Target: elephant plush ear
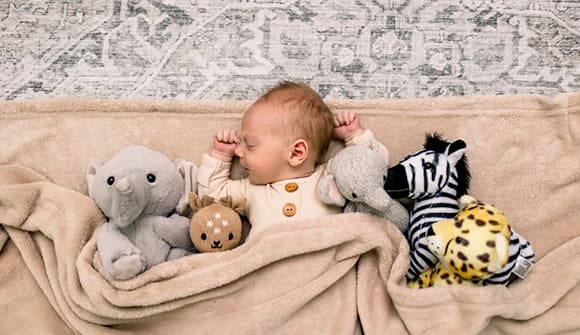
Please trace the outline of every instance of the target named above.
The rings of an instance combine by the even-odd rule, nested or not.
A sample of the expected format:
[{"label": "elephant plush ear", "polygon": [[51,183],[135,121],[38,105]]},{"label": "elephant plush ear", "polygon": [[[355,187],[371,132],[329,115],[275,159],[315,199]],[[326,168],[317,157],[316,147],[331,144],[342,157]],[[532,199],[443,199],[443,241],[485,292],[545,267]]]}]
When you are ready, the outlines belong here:
[{"label": "elephant plush ear", "polygon": [[197,193],[197,174],[198,168],[194,163],[187,161],[183,160],[179,160],[175,162],[175,163],[180,174],[184,180],[184,187],[183,194],[178,203],[176,209],[177,213],[181,215],[187,215],[189,210],[189,193]]},{"label": "elephant plush ear", "polygon": [[324,203],[341,207],[345,206],[346,200],[342,195],[339,190],[336,183],[334,175],[329,174],[322,177],[319,182],[318,187],[318,192],[320,200]]},{"label": "elephant plush ear", "polygon": [[89,197],[93,198],[93,194],[94,181],[96,174],[97,170],[103,165],[102,163],[97,161],[92,161],[94,162],[90,162],[87,171],[86,179]]},{"label": "elephant plush ear", "polygon": [[383,158],[387,165],[389,165],[389,160],[390,158],[388,149],[380,142],[376,140],[372,140],[370,144],[371,144],[371,149],[372,149],[379,154],[379,156]]}]

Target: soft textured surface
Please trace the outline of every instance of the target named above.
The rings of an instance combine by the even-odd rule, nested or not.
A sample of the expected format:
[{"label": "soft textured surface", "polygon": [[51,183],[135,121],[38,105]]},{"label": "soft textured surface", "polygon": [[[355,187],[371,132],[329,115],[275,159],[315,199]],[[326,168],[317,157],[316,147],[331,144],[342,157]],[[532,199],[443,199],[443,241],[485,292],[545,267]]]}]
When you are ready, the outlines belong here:
[{"label": "soft textured surface", "polygon": [[0,103],[0,246],[0,311],[7,319],[0,324],[0,333],[45,334],[111,334],[118,330],[143,334],[204,332],[217,330],[239,333],[289,333],[376,334],[473,333],[496,334],[569,334],[580,332],[580,320],[575,316],[580,308],[580,208],[580,93],[549,98],[538,96],[467,97],[417,100],[329,100],[334,111],[355,110],[390,151],[393,162],[421,147],[425,132],[440,131],[447,139],[464,138],[473,176],[471,194],[502,209],[511,220],[514,228],[533,244],[538,261],[526,279],[509,287],[451,287],[410,290],[402,282],[408,262],[408,245],[393,224],[362,214],[338,215],[290,225],[277,225],[258,238],[226,253],[194,255],[159,265],[132,280],[123,282],[106,280],[96,253],[93,231],[103,222],[100,214],[86,194],[85,172],[90,160],[106,160],[121,148],[133,143],[149,146],[175,159],[184,158],[197,162],[210,146],[211,136],[218,128],[237,125],[247,102],[201,102],[105,100],[74,99]]},{"label": "soft textured surface", "polygon": [[115,98],[254,99],[267,87],[284,78],[306,81],[326,98],[356,98],[449,96],[516,93],[537,93],[551,95],[580,89],[580,7],[577,0],[416,0],[362,1],[327,0],[136,0],[132,1],[94,0],[0,0],[0,99],[43,98],[65,96]]}]

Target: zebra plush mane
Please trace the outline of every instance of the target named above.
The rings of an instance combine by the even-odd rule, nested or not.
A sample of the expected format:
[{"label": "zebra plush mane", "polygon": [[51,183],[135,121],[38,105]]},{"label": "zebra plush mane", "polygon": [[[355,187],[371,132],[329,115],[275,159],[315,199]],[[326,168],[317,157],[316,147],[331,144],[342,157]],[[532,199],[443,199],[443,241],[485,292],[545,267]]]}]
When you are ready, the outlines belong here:
[{"label": "zebra plush mane", "polygon": [[[430,251],[425,239],[430,233],[431,225],[435,222],[453,218],[459,210],[457,199],[468,192],[471,177],[465,155],[466,143],[461,139],[451,142],[446,141],[438,133],[426,134],[424,148],[400,163],[406,164],[405,169],[409,166],[412,172],[406,174],[410,193],[416,198],[411,211],[408,238],[410,246],[409,269],[406,276],[408,281],[417,279],[419,275],[429,268],[434,266],[438,261],[436,255]],[[443,185],[437,183],[433,177],[435,173],[441,178]],[[424,191],[413,192],[417,185],[423,184]],[[431,179],[427,179],[426,169],[431,169]],[[456,156],[452,163],[446,152]],[[424,160],[433,160],[429,167],[425,166]],[[433,166],[440,166],[438,171],[433,170]],[[429,182],[433,187],[428,191]],[[457,162],[457,154],[462,155]],[[439,159],[446,160],[440,164]],[[410,174],[413,179],[408,179]],[[416,174],[420,177],[415,179]]]},{"label": "zebra plush mane", "polygon": [[[458,178],[457,197],[467,194],[467,192],[470,186],[471,175],[469,169],[468,161],[466,155],[463,156],[456,165],[456,167]],[[432,134],[427,134],[424,145],[424,149],[433,151],[439,153],[444,153],[446,149],[451,143],[443,139],[440,134],[436,133]]]}]

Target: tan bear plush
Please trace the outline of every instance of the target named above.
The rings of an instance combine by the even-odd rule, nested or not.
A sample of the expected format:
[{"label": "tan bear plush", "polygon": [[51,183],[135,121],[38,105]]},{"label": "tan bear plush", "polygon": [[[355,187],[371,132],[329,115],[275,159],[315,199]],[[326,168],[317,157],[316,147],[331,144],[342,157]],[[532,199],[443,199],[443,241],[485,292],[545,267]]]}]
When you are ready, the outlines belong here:
[{"label": "tan bear plush", "polygon": [[231,196],[224,197],[217,201],[212,197],[206,195],[199,197],[194,193],[190,193],[189,198],[189,202],[194,214],[193,215],[190,224],[190,237],[196,249],[200,252],[214,252],[228,250],[235,248],[240,244],[242,236],[242,223],[240,215],[244,210],[246,203],[246,199],[244,198],[233,200]]}]

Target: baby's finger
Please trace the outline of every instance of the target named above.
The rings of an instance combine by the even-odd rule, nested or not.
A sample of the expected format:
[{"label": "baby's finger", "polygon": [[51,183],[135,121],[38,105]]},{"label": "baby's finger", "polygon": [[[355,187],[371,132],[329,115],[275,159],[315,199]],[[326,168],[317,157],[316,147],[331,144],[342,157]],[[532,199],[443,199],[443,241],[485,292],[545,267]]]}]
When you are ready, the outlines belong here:
[{"label": "baby's finger", "polygon": [[219,130],[215,135],[215,139],[220,142],[224,142],[225,135],[225,131],[223,130]]},{"label": "baby's finger", "polygon": [[345,121],[349,124],[352,123],[355,119],[357,114],[351,111],[347,111],[346,113],[345,111],[345,117],[347,121]]},{"label": "baby's finger", "polygon": [[344,115],[345,112],[341,112],[335,116],[335,122],[334,122],[337,127],[345,124],[346,123]]},{"label": "baby's finger", "polygon": [[240,141],[238,132],[235,130],[231,130],[230,135],[230,143],[239,143]]},{"label": "baby's finger", "polygon": [[230,136],[231,130],[229,129],[222,129],[216,133],[216,138],[219,142],[228,143],[230,142]]},{"label": "baby's finger", "polygon": [[228,129],[227,135],[227,139],[228,143],[239,143],[239,135],[237,130],[233,129]]}]

